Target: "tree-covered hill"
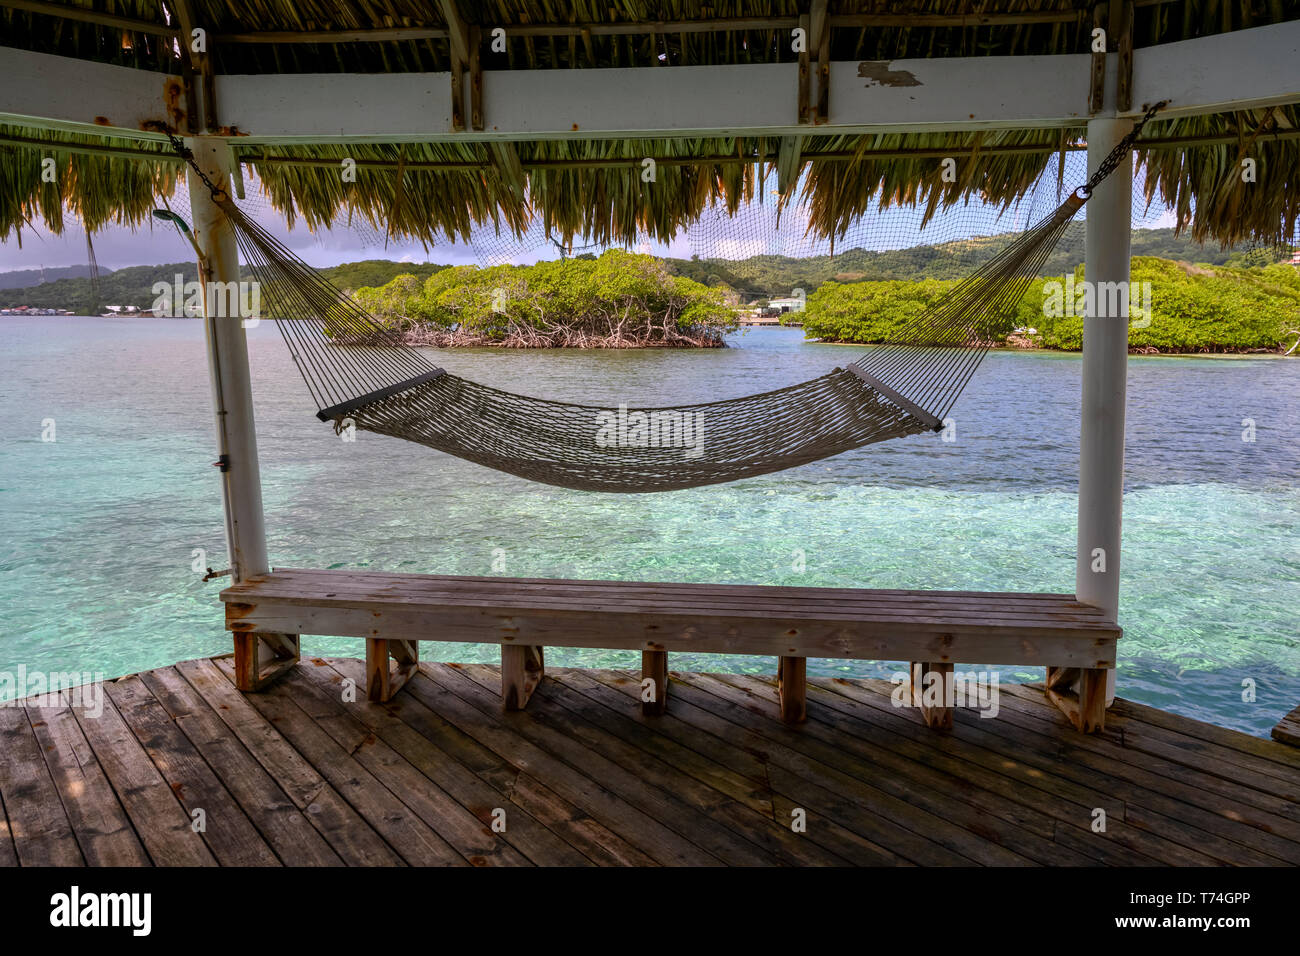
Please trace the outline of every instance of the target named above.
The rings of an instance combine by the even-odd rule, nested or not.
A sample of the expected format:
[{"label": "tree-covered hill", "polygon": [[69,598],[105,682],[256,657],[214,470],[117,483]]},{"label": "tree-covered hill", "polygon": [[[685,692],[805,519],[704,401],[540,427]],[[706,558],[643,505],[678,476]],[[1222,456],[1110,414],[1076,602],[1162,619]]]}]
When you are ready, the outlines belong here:
[{"label": "tree-covered hill", "polygon": [[197,280],[197,268],[194,261],[151,266],[136,266],[100,274],[98,295],[89,278],[66,278],[32,287],[0,290],[0,307],[23,305],[38,308],[68,309],[77,314],[95,315],[103,312],[108,305],[135,306],[142,309],[150,308],[158,296],[152,291],[156,282],[174,283],[176,274],[183,275],[183,282]]},{"label": "tree-covered hill", "polygon": [[399,275],[405,274],[412,275],[423,280],[449,266],[430,263],[406,263],[377,259],[372,259],[344,264],[319,271],[338,288],[350,291],[366,287],[374,287],[384,285]]},{"label": "tree-covered hill", "polygon": [[[739,261],[719,259],[666,259],[670,270],[707,285],[726,285],[748,299],[787,295],[799,287],[810,295],[825,282],[881,281],[886,280],[957,279],[974,272],[1021,234],[1005,234],[883,251],[870,251],[858,248],[845,250],[834,255],[800,258],[766,255]],[[1262,250],[1252,252],[1243,247],[1224,249],[1175,236],[1173,229],[1142,229],[1132,232],[1132,254],[1209,265],[1265,265],[1278,260],[1280,254]],[[1078,224],[1069,229],[1043,267],[1041,275],[1057,275],[1071,271],[1084,260],[1084,229]]]},{"label": "tree-covered hill", "polygon": [[[1143,301],[1131,311],[1129,340],[1132,350],[1169,353],[1287,351],[1300,336],[1300,270],[1286,263],[1264,267],[1198,266],[1143,255],[1132,259],[1131,276]],[[888,280],[825,284],[809,297],[803,318],[806,336],[832,342],[879,344],[906,341],[918,317],[951,290],[956,281],[927,279],[922,281]],[[1063,288],[1073,289],[1076,302],[1084,289],[1082,267],[1078,267],[1067,286],[1066,275],[1047,276],[1032,284],[1001,328],[988,331],[988,338],[1001,344],[1073,351],[1081,350],[1084,306],[1065,304],[1061,295]],[[1150,292],[1150,314],[1136,310],[1147,306],[1145,293]]]},{"label": "tree-covered hill", "polygon": [[[159,282],[173,283],[179,273],[184,283],[197,279],[197,265],[192,261],[151,266],[139,266],[101,272],[98,295],[89,277],[63,278],[40,285],[16,288],[0,288],[0,307],[23,305],[36,308],[67,309],[77,314],[98,315],[110,305],[150,309],[157,297],[152,288]],[[368,286],[384,285],[399,274],[412,274],[422,279],[447,267],[442,265],[402,263],[383,260],[365,260],[319,270],[322,275],[341,289],[352,290]]]},{"label": "tree-covered hill", "polygon": [[[0,289],[31,287],[46,282],[53,282],[59,279],[87,277],[90,275],[90,266],[84,263],[69,266],[13,270],[0,272]],[[102,275],[113,270],[101,270]]]}]

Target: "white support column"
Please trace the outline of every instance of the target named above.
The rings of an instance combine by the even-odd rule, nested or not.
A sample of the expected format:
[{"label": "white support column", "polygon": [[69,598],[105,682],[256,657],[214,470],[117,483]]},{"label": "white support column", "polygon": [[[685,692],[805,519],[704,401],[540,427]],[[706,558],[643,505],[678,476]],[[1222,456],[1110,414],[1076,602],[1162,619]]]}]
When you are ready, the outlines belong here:
[{"label": "white support column", "polygon": [[[1102,608],[1113,621],[1118,618],[1128,335],[1128,317],[1100,314],[1084,318],[1076,587],[1078,600]],[[1130,239],[1133,165],[1131,153],[1095,191],[1086,206],[1086,278],[1096,292],[1099,283],[1124,283],[1125,289],[1130,280]],[[1130,120],[1100,119],[1087,123],[1088,165],[1090,174],[1134,124]],[[1107,703],[1114,699],[1115,671],[1108,674]],[[1094,294],[1094,304],[1106,297]]]},{"label": "white support column", "polygon": [[[205,321],[219,455],[229,464],[222,473],[227,539],[233,577],[236,582],[269,572],[245,330],[240,315],[214,315],[205,293]],[[209,190],[192,169],[187,172],[194,235],[202,256],[201,283],[239,281],[238,256],[234,233],[224,213],[212,200]],[[229,188],[229,147],[219,137],[194,137],[186,139],[199,166],[214,184]],[[239,297],[223,296],[215,300],[228,303]]]}]

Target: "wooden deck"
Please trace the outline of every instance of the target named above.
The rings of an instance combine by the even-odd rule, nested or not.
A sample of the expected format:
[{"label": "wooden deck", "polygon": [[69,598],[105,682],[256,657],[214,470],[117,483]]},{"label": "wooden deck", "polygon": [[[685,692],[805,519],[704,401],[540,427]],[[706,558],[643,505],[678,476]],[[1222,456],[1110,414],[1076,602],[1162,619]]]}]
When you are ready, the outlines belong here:
[{"label": "wooden deck", "polygon": [[1300,747],[1300,707],[1297,707],[1286,715],[1279,723],[1272,728],[1271,735],[1274,739],[1288,745]]},{"label": "wooden deck", "polygon": [[[890,684],[874,680],[809,679],[807,723],[791,728],[778,720],[773,680],[734,675],[674,674],[666,716],[641,715],[636,673],[551,668],[525,712],[503,713],[496,667],[429,663],[386,705],[365,702],[363,665],[357,660],[305,660],[262,695],[236,692],[230,659],[192,661],[107,683],[102,716],[65,706],[0,706],[0,864],[447,865],[725,864],[1008,865],[1300,864],[1300,750],[1120,700],[1100,736],[1081,736],[1036,690],[1004,686],[996,719],[960,709],[952,733],[935,732],[889,702]],[[361,703],[342,703],[344,678],[355,681]],[[806,812],[806,832],[791,829],[797,809]],[[1105,833],[1093,832],[1098,808],[1105,811]]]}]

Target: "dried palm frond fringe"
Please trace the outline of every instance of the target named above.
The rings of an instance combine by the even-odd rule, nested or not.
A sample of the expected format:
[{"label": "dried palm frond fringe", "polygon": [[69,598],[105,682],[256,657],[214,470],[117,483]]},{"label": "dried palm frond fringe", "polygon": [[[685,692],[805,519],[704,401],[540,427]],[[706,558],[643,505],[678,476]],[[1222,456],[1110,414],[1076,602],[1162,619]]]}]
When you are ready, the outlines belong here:
[{"label": "dried palm frond fringe", "polygon": [[[777,144],[772,138],[699,138],[545,141],[515,143],[524,182],[521,187],[484,142],[390,144],[236,146],[236,155],[253,168],[273,206],[292,223],[300,219],[314,231],[344,221],[367,221],[377,233],[434,244],[468,239],[474,229],[491,228],[503,235],[521,235],[535,221],[562,242],[630,244],[645,236],[668,242],[716,204],[730,212],[758,196],[763,175],[775,167]],[[1019,130],[952,133],[889,133],[809,138],[802,154],[804,174],[798,197],[810,210],[810,231],[820,239],[844,235],[851,223],[873,210],[895,205],[920,206],[929,218],[954,205],[974,200],[1006,206],[1021,198],[1043,175],[1060,175],[1052,160],[1060,147],[1079,148],[1083,130]],[[1300,107],[1288,107],[1152,121],[1137,151],[1147,199],[1171,205],[1177,230],[1189,230],[1197,241],[1281,243],[1293,241],[1300,216]],[[147,218],[157,195],[169,195],[179,183],[180,167],[161,143],[0,125],[0,237],[18,231],[38,217],[56,234],[69,210],[93,232],[109,224],[135,225]],[[943,183],[937,158],[949,154],[959,160],[957,182]],[[655,182],[642,182],[641,160],[657,158]],[[356,161],[356,182],[345,182],[339,171],[344,157]],[[1255,182],[1241,176],[1241,158],[1255,160]],[[56,160],[55,182],[41,177],[45,158]],[[396,202],[401,165],[401,202]]]}]

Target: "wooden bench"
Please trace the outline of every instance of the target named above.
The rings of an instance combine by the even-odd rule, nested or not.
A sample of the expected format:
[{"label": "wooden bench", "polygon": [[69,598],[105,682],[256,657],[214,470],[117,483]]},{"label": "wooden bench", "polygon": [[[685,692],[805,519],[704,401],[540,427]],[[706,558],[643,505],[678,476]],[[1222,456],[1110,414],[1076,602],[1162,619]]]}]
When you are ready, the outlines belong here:
[{"label": "wooden bench", "polygon": [[368,698],[384,702],[416,671],[422,639],[501,644],[502,698],[507,709],[522,709],[542,676],[544,646],[640,650],[643,658],[642,709],[654,715],[666,706],[669,652],[778,656],[782,718],[796,723],[805,717],[805,661],[807,657],[911,662],[909,690],[925,721],[935,727],[952,726],[950,698],[925,702],[924,687],[951,680],[954,663],[1047,666],[1046,693],[1081,731],[1100,729],[1104,720],[1107,670],[1114,667],[1120,628],[1068,594],[878,590],[438,576],[355,571],[281,569],[223,590],[228,628],[234,634],[237,681],[241,690],[255,691],[296,663],[301,634],[361,637],[367,639]]}]

